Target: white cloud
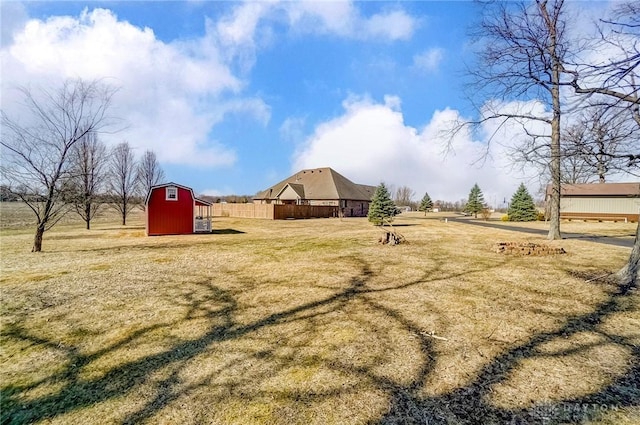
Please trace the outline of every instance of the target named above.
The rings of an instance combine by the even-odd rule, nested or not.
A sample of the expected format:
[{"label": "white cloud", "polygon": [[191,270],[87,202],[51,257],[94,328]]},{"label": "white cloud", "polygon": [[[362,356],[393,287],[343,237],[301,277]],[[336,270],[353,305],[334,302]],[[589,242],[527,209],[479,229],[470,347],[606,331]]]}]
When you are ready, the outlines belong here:
[{"label": "white cloud", "polygon": [[363,16],[351,1],[335,1],[329,2],[311,1],[297,2],[285,3],[286,10],[291,26],[300,31],[304,32],[333,34],[344,37],[367,40],[407,40],[412,36],[417,26],[417,20],[412,17],[402,10],[387,11],[367,17]]},{"label": "white cloud", "polygon": [[161,162],[216,167],[230,165],[237,159],[233,150],[209,138],[212,127],[221,121],[226,113],[242,113],[264,124],[268,122],[270,115],[269,107],[260,99],[239,96],[245,82],[234,76],[210,33],[196,40],[165,43],[157,39],[150,28],[140,28],[120,20],[110,10],[96,9],[90,11],[85,9],[78,17],[52,17],[46,20],[33,19],[27,22],[22,31],[14,32],[14,42],[2,49],[2,93],[4,111],[11,114],[11,100],[16,100],[15,86],[24,85],[49,87],[68,78],[93,79],[107,77],[107,81],[121,88],[114,99],[113,113],[131,123],[125,131],[102,137],[108,144],[126,140],[141,152],[147,149],[155,150]]},{"label": "white cloud", "polygon": [[432,48],[428,50],[413,56],[413,66],[417,69],[423,71],[432,72],[437,70],[444,56],[444,50],[440,48]]},{"label": "white cloud", "polygon": [[282,124],[279,129],[279,133],[281,138],[286,141],[291,142],[301,142],[304,138],[304,129],[306,121],[305,117],[287,117]]},{"label": "white cloud", "polygon": [[243,47],[249,51],[255,50],[256,46],[267,44],[271,41],[270,25],[284,21],[293,32],[332,35],[347,38],[365,40],[381,40],[390,41],[410,39],[418,25],[418,21],[401,9],[390,10],[364,17],[352,1],[302,1],[296,2],[282,1],[271,1],[269,2],[244,2],[235,8],[217,24],[216,30],[223,42],[229,46]]},{"label": "white cloud", "polygon": [[[523,180],[535,194],[533,184],[520,171],[513,170],[503,147],[509,145],[507,140],[501,139],[491,146],[492,155],[483,162],[482,158],[487,145],[474,139],[466,129],[458,133],[451,141],[450,147],[445,132],[453,121],[460,119],[459,112],[449,109],[435,112],[430,121],[424,128],[419,129],[406,125],[396,97],[387,97],[384,103],[377,103],[368,98],[349,98],[344,103],[345,114],[317,126],[314,132],[300,147],[293,159],[293,171],[305,168],[328,166],[333,168],[355,182],[376,185],[382,181],[395,186],[407,185],[415,191],[418,199],[427,191],[433,199],[453,200],[466,198],[473,184],[477,182],[483,191],[486,201],[493,204],[511,196]],[[509,131],[518,131],[515,127]]]},{"label": "white cloud", "polygon": [[366,37],[382,37],[391,40],[405,40],[411,38],[416,28],[417,22],[410,16],[403,11],[399,10],[381,14],[377,14],[364,21],[362,26],[365,30]]},{"label": "white cloud", "polygon": [[234,9],[232,13],[220,20],[217,24],[217,33],[221,38],[223,43],[229,45],[244,45],[253,44],[253,40],[260,21],[270,10],[270,4],[262,2],[247,2]]}]

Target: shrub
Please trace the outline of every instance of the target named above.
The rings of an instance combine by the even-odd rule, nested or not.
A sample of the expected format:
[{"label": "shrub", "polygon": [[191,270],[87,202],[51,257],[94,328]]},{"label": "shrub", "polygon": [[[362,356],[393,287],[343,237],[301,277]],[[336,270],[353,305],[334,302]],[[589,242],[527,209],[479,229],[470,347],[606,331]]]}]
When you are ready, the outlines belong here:
[{"label": "shrub", "polygon": [[492,213],[490,209],[488,208],[483,208],[481,211],[481,217],[486,221],[488,221],[490,218]]},{"label": "shrub", "polygon": [[504,222],[510,221],[510,220],[509,216],[505,214],[505,216],[504,214],[501,218],[501,221]]}]

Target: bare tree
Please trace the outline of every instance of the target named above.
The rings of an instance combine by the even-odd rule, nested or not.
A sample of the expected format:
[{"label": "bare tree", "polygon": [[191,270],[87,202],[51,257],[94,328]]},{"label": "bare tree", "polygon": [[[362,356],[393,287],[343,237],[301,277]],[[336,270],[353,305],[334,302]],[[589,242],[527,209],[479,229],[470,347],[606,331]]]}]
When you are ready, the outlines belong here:
[{"label": "bare tree", "polygon": [[396,206],[412,206],[415,193],[410,187],[406,186],[401,186],[395,190],[395,194],[394,199]]},{"label": "bare tree", "polygon": [[151,187],[160,183],[165,179],[165,174],[158,162],[155,152],[147,149],[138,163],[137,171],[136,171],[139,184],[139,188],[143,197],[147,195]]},{"label": "bare tree", "polygon": [[[568,149],[562,147],[561,152],[562,159],[561,162],[561,184],[580,184],[591,183],[595,180],[594,175],[593,168],[585,161],[583,157],[576,155]],[[572,137],[581,137],[580,134],[584,130],[575,128],[562,140],[568,140]],[[543,176],[541,180],[545,180]]]},{"label": "bare tree", "polygon": [[639,73],[640,59],[640,6],[636,3],[630,2],[617,5],[611,20],[603,20],[599,27],[601,38],[596,48],[601,51],[609,53],[607,60],[595,62],[576,63],[573,70],[567,71],[572,77],[570,84],[576,93],[588,95],[593,102],[598,102],[610,109],[617,108],[626,111],[640,127],[640,77]]},{"label": "bare tree", "polygon": [[120,213],[122,220],[122,225],[126,225],[126,222],[129,212],[134,208],[138,182],[136,178],[136,170],[137,166],[132,149],[128,142],[122,142],[114,147],[111,153],[109,168],[109,194],[111,198],[113,207]]},{"label": "bare tree", "polygon": [[72,150],[71,163],[72,161],[70,188],[70,201],[73,205],[75,212],[82,218],[86,225],[86,229],[89,230],[91,222],[104,202],[104,197],[100,190],[105,187],[106,173],[106,167],[108,159],[106,147],[99,139],[95,132],[89,132],[80,141],[75,144]]},{"label": "bare tree", "polygon": [[[640,81],[639,77],[640,65],[640,6],[637,2],[619,3],[611,20],[603,20],[600,29],[601,38],[600,43],[603,48],[610,47],[614,53],[606,61],[599,63],[586,63],[576,67],[571,84],[576,93],[586,95],[611,109],[621,109],[629,114],[638,126],[634,135],[636,142],[632,144],[627,152],[611,154],[614,158],[627,158],[629,166],[636,164],[640,161],[640,148],[637,142],[640,131]],[[616,273],[616,277],[620,283],[627,285],[635,285],[640,278],[640,211],[634,244],[627,264]]]},{"label": "bare tree", "polygon": [[[479,62],[468,71],[473,81],[471,86],[475,96],[479,96],[484,104],[477,109],[482,112],[479,120],[459,124],[457,131],[467,126],[480,126],[490,121],[496,121],[498,130],[511,123],[520,124],[531,140],[531,145],[518,147],[524,159],[533,157],[544,158],[544,164],[549,170],[551,186],[549,239],[560,239],[560,194],[561,172],[560,161],[561,155],[560,144],[562,108],[560,90],[569,78],[565,76],[565,63],[571,45],[565,32],[566,20],[563,0],[537,0],[531,3],[491,2],[486,5],[482,20],[474,32],[481,44],[477,57]],[[524,98],[535,99],[545,105],[550,112],[536,113],[532,108],[526,109],[505,111],[499,101],[484,102],[488,99],[510,100]],[[531,123],[541,124],[546,130],[540,133],[531,130]]]},{"label": "bare tree", "polygon": [[2,111],[2,177],[5,183],[15,195],[22,199],[35,215],[36,221],[36,228],[32,252],[40,252],[42,248],[43,234],[57,223],[68,210],[68,206],[63,202],[63,197],[69,186],[71,165],[69,160],[73,147],[89,133],[98,133],[113,125],[115,121],[107,114],[116,89],[99,81],[76,80],[68,80],[57,90],[45,89],[37,93],[25,87],[19,89],[23,95],[26,114],[21,120],[10,118]]},{"label": "bare tree", "polygon": [[579,170],[586,175],[588,182],[595,176],[598,182],[603,183],[612,172],[622,171],[637,175],[639,164],[630,164],[626,156],[637,142],[638,131],[637,124],[629,119],[628,114],[622,114],[618,108],[610,108],[599,106],[587,108],[580,116],[578,122],[566,128],[563,134],[563,147],[562,151],[563,167],[567,162],[573,165],[573,171]]}]

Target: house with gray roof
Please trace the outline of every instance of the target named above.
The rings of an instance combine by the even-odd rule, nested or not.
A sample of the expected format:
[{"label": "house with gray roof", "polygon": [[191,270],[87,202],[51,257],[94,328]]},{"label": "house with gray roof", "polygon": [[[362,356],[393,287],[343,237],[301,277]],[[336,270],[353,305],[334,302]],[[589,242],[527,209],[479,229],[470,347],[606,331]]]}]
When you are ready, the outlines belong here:
[{"label": "house with gray roof", "polygon": [[325,206],[339,207],[341,214],[348,217],[363,217],[367,215],[370,203],[376,188],[368,185],[356,184],[331,168],[326,167],[302,170],[266,189],[260,192],[253,198],[254,203],[265,204],[279,204]]}]

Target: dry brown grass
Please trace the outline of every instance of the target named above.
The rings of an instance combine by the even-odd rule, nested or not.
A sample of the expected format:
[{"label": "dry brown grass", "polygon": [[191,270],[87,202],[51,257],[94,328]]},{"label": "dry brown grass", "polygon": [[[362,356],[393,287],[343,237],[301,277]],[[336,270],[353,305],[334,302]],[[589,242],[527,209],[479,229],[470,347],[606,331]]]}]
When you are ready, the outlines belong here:
[{"label": "dry brown grass", "polygon": [[[72,220],[45,234],[43,254],[30,254],[32,231],[10,223],[3,207],[1,240],[2,342],[2,423],[260,423],[264,424],[453,423],[639,423],[640,301],[637,291],[590,278],[619,268],[630,251],[577,238],[550,243],[564,248],[569,254],[543,257],[510,257],[493,252],[496,241],[544,242],[544,237],[437,220],[437,216],[403,215],[395,222],[409,243],[393,247],[376,244],[379,231],[363,219],[276,221],[223,218],[215,220],[213,235],[145,237],[140,214],[125,228],[107,216],[88,232]],[[620,223],[566,223],[564,230],[629,237],[635,225]]]}]

